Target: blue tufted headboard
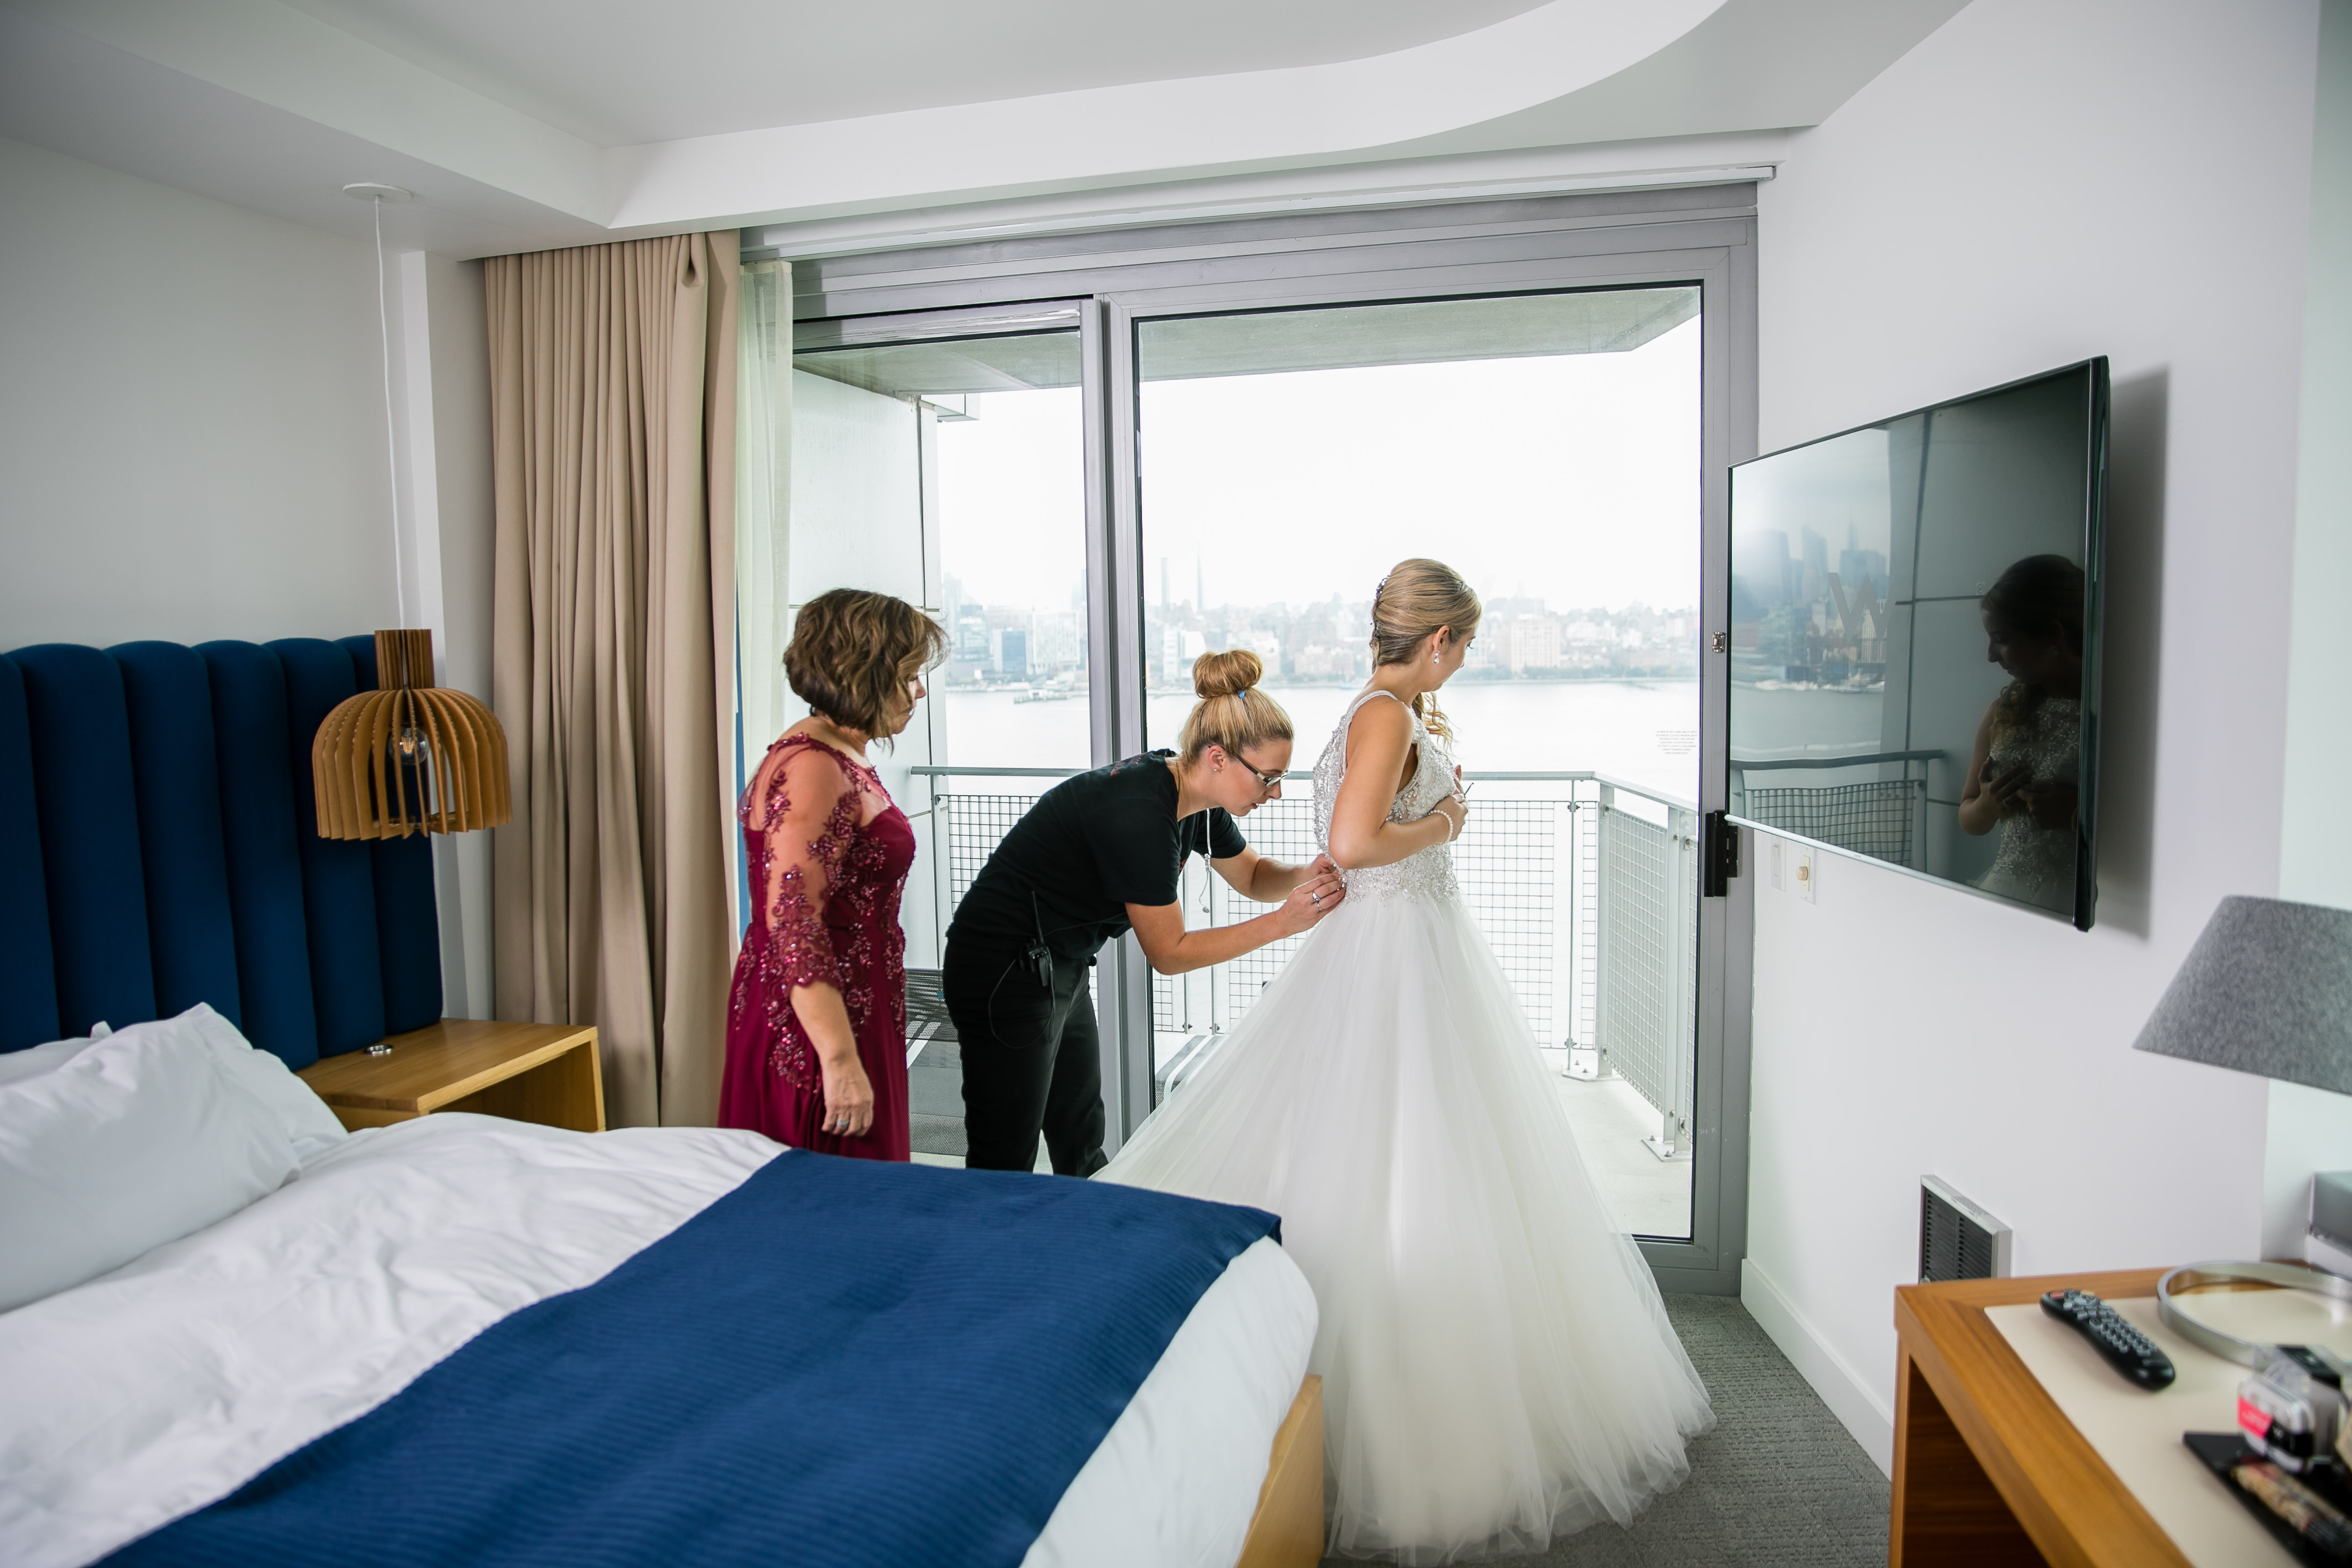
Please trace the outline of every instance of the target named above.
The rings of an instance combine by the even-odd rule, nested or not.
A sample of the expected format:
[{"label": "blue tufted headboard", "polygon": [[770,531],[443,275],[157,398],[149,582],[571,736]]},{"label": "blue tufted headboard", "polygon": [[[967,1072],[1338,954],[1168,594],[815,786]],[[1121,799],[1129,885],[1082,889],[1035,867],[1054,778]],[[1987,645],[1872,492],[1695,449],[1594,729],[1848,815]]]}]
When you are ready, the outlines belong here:
[{"label": "blue tufted headboard", "polygon": [[431,855],[424,836],[370,844],[323,840],[316,836],[310,747],[320,721],[340,700],[377,684],[372,637],[125,645],[104,650],[64,644],[34,645],[0,657],[0,1052],[169,1015],[207,1002],[294,1068],[438,1020],[444,1000]]}]

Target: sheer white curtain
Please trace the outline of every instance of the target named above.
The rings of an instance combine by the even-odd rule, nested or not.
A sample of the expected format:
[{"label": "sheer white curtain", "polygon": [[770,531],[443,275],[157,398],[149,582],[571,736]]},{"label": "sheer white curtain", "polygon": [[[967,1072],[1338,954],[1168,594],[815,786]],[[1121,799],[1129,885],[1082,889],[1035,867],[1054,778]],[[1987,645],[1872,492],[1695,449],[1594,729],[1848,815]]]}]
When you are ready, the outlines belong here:
[{"label": "sheer white curtain", "polygon": [[[738,431],[736,464],[737,715],[743,763],[733,784],[738,793],[768,745],[787,722],[790,696],[781,664],[791,625],[787,592],[792,444],[793,292],[789,262],[765,261],[744,265],[741,273],[738,373]],[[742,905],[740,834],[734,837],[734,934],[739,939],[750,914]]]}]

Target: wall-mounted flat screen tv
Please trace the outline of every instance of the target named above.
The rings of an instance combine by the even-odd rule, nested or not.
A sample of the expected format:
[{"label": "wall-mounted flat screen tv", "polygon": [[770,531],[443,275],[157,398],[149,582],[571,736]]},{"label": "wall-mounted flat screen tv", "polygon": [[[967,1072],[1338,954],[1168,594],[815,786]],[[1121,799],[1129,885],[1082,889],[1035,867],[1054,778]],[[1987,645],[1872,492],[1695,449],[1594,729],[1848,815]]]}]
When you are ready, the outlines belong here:
[{"label": "wall-mounted flat screen tv", "polygon": [[2102,357],[1759,458],[1731,469],[1732,551],[1728,795],[1732,816],[1756,826],[2091,926],[2095,895],[2095,816],[2108,368]]}]

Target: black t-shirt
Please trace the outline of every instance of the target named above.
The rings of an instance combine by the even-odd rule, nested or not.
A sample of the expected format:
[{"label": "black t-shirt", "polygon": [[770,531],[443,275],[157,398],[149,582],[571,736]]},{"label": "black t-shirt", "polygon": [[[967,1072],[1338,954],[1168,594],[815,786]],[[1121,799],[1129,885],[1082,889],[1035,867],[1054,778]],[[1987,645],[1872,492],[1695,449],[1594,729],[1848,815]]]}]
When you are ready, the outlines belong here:
[{"label": "black t-shirt", "polygon": [[1003,838],[962,899],[950,926],[950,942],[1016,955],[1043,933],[1057,962],[1087,959],[1130,927],[1125,905],[1162,906],[1178,901],[1180,871],[1187,855],[1204,851],[1214,860],[1239,856],[1247,845],[1227,812],[1215,806],[1178,820],[1178,784],[1167,763],[1173,752],[1160,750],[1074,776],[1045,793]]}]

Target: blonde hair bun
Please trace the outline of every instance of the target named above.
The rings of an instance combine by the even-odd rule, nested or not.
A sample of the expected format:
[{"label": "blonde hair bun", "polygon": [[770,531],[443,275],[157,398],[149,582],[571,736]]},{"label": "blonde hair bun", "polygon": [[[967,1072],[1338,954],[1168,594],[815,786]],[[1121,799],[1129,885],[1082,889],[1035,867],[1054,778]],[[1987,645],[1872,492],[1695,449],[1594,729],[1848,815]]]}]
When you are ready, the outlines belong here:
[{"label": "blonde hair bun", "polygon": [[1211,700],[1234,697],[1258,685],[1264,675],[1264,664],[1258,655],[1247,648],[1204,653],[1193,662],[1193,681],[1198,698]]},{"label": "blonde hair bun", "polygon": [[1220,747],[1230,756],[1240,757],[1244,748],[1293,737],[1293,728],[1286,711],[1256,687],[1265,672],[1260,656],[1245,648],[1204,653],[1193,662],[1193,679],[1199,700],[1179,735],[1178,747],[1184,763],[1193,763],[1210,745]]}]

